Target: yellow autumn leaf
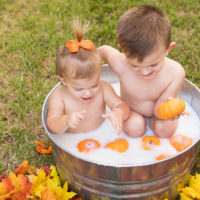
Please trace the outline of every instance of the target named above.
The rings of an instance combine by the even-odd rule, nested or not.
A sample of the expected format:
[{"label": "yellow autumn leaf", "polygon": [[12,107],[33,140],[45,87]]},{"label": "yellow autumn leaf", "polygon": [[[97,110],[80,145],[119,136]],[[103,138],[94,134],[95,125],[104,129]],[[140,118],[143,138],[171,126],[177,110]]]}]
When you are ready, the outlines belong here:
[{"label": "yellow autumn leaf", "polygon": [[192,200],[194,199],[187,196],[183,193],[180,193],[180,200]]},{"label": "yellow autumn leaf", "polygon": [[51,166],[50,169],[52,170],[50,176],[51,178],[48,179],[47,184],[51,191],[56,195],[56,199],[59,200],[67,200],[71,198],[77,194],[73,192],[68,192],[68,186],[67,181],[64,185],[63,188],[59,185],[61,185],[60,183],[60,179],[59,177],[55,166]]},{"label": "yellow autumn leaf", "polygon": [[38,174],[38,175],[34,177],[31,189],[30,190],[31,195],[36,196],[40,198],[41,198],[41,192],[43,192],[47,185],[47,182],[49,178],[50,177],[45,175],[47,174],[43,171],[45,170],[41,170]]},{"label": "yellow autumn leaf", "polygon": [[200,194],[197,193],[199,192],[196,192],[193,188],[189,187],[186,187],[181,190],[182,192],[183,193],[187,196],[194,199],[197,198],[199,199],[200,198]]}]

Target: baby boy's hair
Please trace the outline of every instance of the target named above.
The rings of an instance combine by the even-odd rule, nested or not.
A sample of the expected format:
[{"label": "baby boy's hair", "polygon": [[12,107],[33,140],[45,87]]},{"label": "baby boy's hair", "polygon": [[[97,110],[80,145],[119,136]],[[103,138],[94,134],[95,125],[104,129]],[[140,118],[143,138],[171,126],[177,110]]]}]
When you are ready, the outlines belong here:
[{"label": "baby boy's hair", "polygon": [[158,8],[148,5],[144,5],[146,6],[135,7],[129,10],[120,17],[117,27],[117,35],[120,47],[125,54],[130,58],[136,58],[141,62],[144,58],[146,56],[153,52],[158,45],[163,45],[167,49],[170,43],[171,39],[171,26],[168,17]]},{"label": "baby boy's hair", "polygon": [[[59,49],[57,53],[56,60],[56,74],[67,81],[71,79],[79,79],[90,78],[99,70],[101,70],[101,60],[100,56],[98,52],[95,48],[92,50],[88,50],[81,47],[80,46],[78,51],[74,53],[71,53],[66,45],[62,45]],[[86,23],[82,25],[78,19],[75,19],[72,24],[72,27],[76,38],[78,42],[82,42],[81,41],[85,35],[88,30],[89,23]]]}]

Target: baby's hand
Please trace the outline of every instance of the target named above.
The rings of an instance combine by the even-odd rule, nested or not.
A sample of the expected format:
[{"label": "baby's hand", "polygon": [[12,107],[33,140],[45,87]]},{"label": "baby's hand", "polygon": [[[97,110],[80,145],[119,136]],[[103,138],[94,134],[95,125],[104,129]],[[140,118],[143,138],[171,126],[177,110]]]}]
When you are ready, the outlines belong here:
[{"label": "baby's hand", "polygon": [[77,112],[73,112],[68,114],[66,118],[66,122],[70,128],[77,128],[77,127],[82,119],[84,118],[84,115],[86,111],[84,109],[83,111]]},{"label": "baby's hand", "polygon": [[123,119],[120,112],[116,111],[112,111],[112,112],[105,114],[102,115],[103,118],[108,118],[111,120],[114,130],[115,128],[118,135],[121,133],[123,125]]}]

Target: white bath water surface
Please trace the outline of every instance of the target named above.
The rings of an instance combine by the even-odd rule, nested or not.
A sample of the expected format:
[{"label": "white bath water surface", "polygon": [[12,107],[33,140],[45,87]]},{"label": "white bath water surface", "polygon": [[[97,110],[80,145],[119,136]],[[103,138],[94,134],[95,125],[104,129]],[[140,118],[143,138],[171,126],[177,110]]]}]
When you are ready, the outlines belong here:
[{"label": "white bath water surface", "polygon": [[[170,144],[169,139],[160,138],[160,145],[151,145],[151,150],[144,150],[142,147],[142,138],[145,136],[150,136],[154,135],[147,122],[146,132],[145,135],[139,138],[131,138],[123,132],[118,136],[112,126],[110,120],[106,119],[99,128],[93,131],[87,133],[83,133],[75,134],[65,133],[58,135],[52,135],[56,144],[60,146],[60,147],[73,155],[85,160],[105,165],[115,165],[119,166],[128,165],[138,165],[143,164],[152,163],[156,161],[156,157],[165,154],[172,156],[178,153],[174,147]],[[193,108],[186,102],[185,115],[180,115],[178,126],[176,131],[174,135],[183,135],[192,138],[194,144],[200,137],[200,120],[197,115]],[[79,151],[77,147],[78,143],[85,139],[92,139],[96,140],[100,143],[101,147],[90,152],[84,153]],[[129,144],[129,148],[126,152],[120,153],[116,151],[104,147],[107,143],[112,142],[119,138],[123,138],[127,140]],[[112,85],[119,96],[119,82]]]}]

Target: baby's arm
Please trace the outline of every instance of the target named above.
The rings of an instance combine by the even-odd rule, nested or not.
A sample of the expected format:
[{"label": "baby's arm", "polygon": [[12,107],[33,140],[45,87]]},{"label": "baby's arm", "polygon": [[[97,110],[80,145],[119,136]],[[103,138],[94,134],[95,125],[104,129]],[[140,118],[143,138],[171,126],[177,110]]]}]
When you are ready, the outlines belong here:
[{"label": "baby's arm", "polygon": [[129,117],[130,112],[129,108],[127,104],[123,102],[121,98],[117,96],[114,90],[110,84],[102,80],[103,90],[104,99],[106,103],[111,110],[111,112],[103,115],[104,118],[109,118],[111,121],[114,128],[116,129],[118,135],[119,134],[120,134],[122,130],[123,126],[123,122]]},{"label": "baby's arm", "polygon": [[173,76],[171,80],[171,81],[168,86],[163,92],[160,96],[156,103],[154,107],[154,114],[156,118],[161,118],[158,115],[158,106],[162,103],[172,98],[176,98],[182,86],[185,76],[185,72],[183,68],[180,64],[176,63],[175,67],[174,65],[175,70],[172,72]]},{"label": "baby's arm", "polygon": [[121,68],[121,64],[124,57],[122,53],[116,49],[112,47],[107,45],[103,45],[98,48],[98,52],[100,53],[102,60],[106,62],[112,69],[116,74],[120,74],[122,72],[123,68],[122,66]]},{"label": "baby's arm", "polygon": [[65,108],[63,100],[59,97],[59,93],[58,96],[55,91],[50,97],[49,102],[48,109],[47,122],[47,126],[49,130],[53,133],[57,134],[65,132],[69,128],[76,128],[81,120],[83,119],[85,111],[76,112],[72,112],[67,114],[64,113]]}]

